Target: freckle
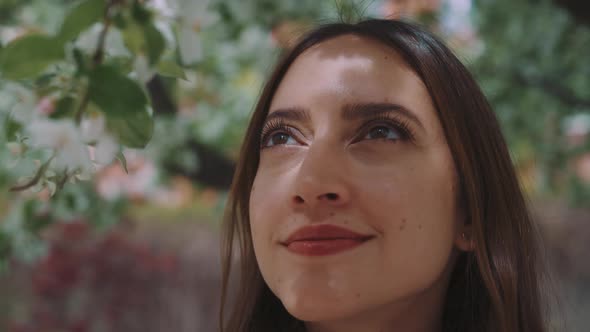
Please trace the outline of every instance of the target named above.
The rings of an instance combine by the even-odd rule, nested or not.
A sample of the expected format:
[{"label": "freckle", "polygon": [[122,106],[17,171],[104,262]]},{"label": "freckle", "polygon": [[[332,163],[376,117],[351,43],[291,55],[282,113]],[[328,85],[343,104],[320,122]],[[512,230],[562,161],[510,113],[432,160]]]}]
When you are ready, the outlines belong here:
[{"label": "freckle", "polygon": [[405,229],[406,225],[406,219],[404,219],[406,218],[402,219],[402,223],[399,228],[401,230]]},{"label": "freckle", "polygon": [[422,225],[420,223],[418,226],[418,229],[422,229]]},{"label": "freckle", "polygon": [[331,217],[335,215],[335,213],[334,212],[330,212],[330,214],[329,214]]},{"label": "freckle", "polygon": [[356,293],[356,297],[359,298],[360,298],[360,293]]}]

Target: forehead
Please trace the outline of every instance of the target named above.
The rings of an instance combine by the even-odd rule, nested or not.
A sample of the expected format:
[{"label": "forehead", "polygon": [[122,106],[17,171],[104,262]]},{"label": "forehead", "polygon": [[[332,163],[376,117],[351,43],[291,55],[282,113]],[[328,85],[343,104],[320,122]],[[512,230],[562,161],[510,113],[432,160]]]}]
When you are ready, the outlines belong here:
[{"label": "forehead", "polygon": [[318,43],[307,50],[296,59],[290,67],[280,84],[272,100],[270,111],[277,108],[322,106],[327,105],[334,105],[335,101],[343,103],[356,102],[391,102],[415,104],[419,102],[430,104],[430,97],[422,81],[395,50],[377,41],[364,37],[353,35],[344,35]]}]

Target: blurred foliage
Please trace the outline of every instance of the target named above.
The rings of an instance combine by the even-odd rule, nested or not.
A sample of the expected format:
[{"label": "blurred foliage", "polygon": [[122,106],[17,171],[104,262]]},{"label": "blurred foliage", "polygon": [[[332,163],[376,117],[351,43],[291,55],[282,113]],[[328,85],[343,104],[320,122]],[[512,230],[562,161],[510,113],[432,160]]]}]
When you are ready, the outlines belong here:
[{"label": "blurred foliage", "polygon": [[[557,6],[551,1],[476,0],[473,20],[476,24],[478,38],[484,43],[471,67],[499,117],[517,165],[524,168],[534,165],[535,173],[526,175],[533,177],[539,193],[568,195],[574,204],[590,205],[590,182],[583,183],[571,165],[576,158],[590,152],[590,124],[583,114],[590,117],[590,35],[590,27],[576,22],[566,10]],[[574,133],[572,127],[580,127],[587,132],[579,142],[574,136],[585,134]]]}]

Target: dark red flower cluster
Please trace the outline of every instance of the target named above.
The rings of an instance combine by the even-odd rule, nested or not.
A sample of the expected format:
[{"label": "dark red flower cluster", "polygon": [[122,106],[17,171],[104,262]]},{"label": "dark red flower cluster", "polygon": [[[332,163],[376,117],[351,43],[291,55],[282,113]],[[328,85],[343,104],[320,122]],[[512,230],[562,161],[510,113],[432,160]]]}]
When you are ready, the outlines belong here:
[{"label": "dark red flower cluster", "polygon": [[31,292],[32,300],[30,316],[25,322],[13,323],[10,332],[34,332],[49,331],[82,332],[95,330],[99,326],[101,330],[112,331],[119,331],[125,326],[131,326],[130,320],[136,319],[143,313],[154,312],[160,304],[152,291],[172,286],[178,281],[176,277],[179,264],[177,257],[159,253],[143,244],[133,242],[123,230],[113,230],[102,233],[97,232],[84,221],[54,225],[49,236],[50,246],[47,256],[33,267],[31,273]]}]

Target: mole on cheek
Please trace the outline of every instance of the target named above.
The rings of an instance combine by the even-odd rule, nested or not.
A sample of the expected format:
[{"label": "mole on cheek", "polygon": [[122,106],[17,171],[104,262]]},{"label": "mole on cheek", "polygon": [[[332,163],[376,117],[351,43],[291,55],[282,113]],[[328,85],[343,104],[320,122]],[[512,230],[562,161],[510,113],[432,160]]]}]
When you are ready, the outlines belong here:
[{"label": "mole on cheek", "polygon": [[404,217],[404,220],[403,218],[400,226],[399,229],[401,230],[405,229],[406,225],[406,220]]}]

